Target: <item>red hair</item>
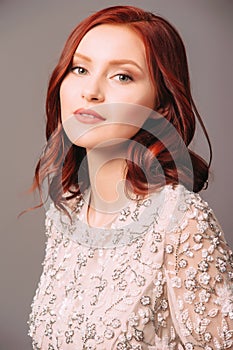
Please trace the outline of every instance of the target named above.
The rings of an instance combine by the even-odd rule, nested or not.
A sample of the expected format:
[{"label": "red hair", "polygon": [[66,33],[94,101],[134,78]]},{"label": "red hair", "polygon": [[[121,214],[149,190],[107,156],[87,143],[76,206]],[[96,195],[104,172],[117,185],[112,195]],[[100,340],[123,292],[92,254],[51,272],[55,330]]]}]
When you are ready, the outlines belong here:
[{"label": "red hair", "polygon": [[[132,6],[115,6],[101,10],[82,21],[73,31],[68,38],[58,63],[51,76],[49,83],[46,104],[47,123],[46,130],[47,145],[37,165],[32,189],[41,188],[42,183],[48,176],[49,180],[49,194],[57,207],[64,209],[63,203],[63,194],[68,191],[72,193],[72,198],[89,186],[88,174],[85,149],[72,144],[68,139],[62,127],[59,93],[62,81],[71,69],[73,56],[80,41],[89,30],[98,25],[107,24],[127,25],[141,37],[145,45],[147,62],[152,79],[156,86],[157,92],[155,104],[155,109],[165,116],[167,121],[173,125],[183,143],[176,140],[170,133],[158,132],[159,121],[152,118],[148,119],[144,127],[131,139],[135,141],[129,144],[127,161],[126,184],[135,194],[145,194],[149,185],[155,188],[160,187],[163,182],[175,184],[181,182],[188,188],[196,192],[200,191],[207,182],[212,155],[212,150],[208,135],[201,118],[196,108],[191,95],[187,60],[184,45],[177,31],[169,22],[157,15]],[[195,131],[195,116],[198,118],[210,147],[210,160],[208,164],[199,156],[187,148],[193,138]],[[191,161],[189,167],[184,160],[188,150]],[[81,172],[85,174],[83,181],[79,181]]]}]

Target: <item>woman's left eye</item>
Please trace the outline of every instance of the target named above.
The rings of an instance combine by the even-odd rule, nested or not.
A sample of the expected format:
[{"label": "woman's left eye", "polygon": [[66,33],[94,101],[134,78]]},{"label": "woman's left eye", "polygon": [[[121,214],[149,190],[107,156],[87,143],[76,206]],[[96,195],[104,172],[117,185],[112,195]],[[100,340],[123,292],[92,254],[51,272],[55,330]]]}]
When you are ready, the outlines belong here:
[{"label": "woman's left eye", "polygon": [[115,78],[118,78],[116,79],[123,83],[127,83],[133,80],[133,79],[130,75],[121,73],[122,74],[120,74],[115,75]]}]

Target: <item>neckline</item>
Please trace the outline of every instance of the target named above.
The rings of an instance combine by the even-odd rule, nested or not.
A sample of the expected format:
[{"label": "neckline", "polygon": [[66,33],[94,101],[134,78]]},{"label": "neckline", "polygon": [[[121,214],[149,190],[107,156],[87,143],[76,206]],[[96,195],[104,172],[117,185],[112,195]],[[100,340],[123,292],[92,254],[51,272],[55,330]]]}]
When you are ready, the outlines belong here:
[{"label": "neckline", "polygon": [[151,204],[151,196],[144,198],[140,198],[135,194],[135,199],[129,198],[126,204],[114,217],[109,223],[105,224],[100,227],[94,226],[90,226],[88,220],[88,208],[90,204],[91,189],[89,188],[84,191],[83,195],[78,198],[73,210],[77,215],[80,220],[91,229],[99,229],[104,230],[115,229],[116,227],[123,226],[122,224],[128,220],[129,216],[134,222],[138,221],[139,216],[141,207],[149,207]]},{"label": "neckline", "polygon": [[174,190],[171,185],[165,185],[157,192],[155,192],[150,196],[148,204],[145,200],[140,203],[140,208],[137,208],[137,204],[133,200],[129,200],[130,205],[122,210],[111,228],[100,228],[88,226],[85,222],[82,210],[84,203],[83,195],[78,198],[74,209],[69,211],[72,220],[64,213],[53,207],[50,209],[54,212],[49,214],[56,217],[54,221],[56,227],[64,236],[78,244],[91,248],[101,249],[106,248],[114,248],[129,245],[143,237],[151,228],[154,233],[158,230],[168,230],[172,229],[183,213],[179,211],[180,199],[182,200],[184,188],[181,184]]}]

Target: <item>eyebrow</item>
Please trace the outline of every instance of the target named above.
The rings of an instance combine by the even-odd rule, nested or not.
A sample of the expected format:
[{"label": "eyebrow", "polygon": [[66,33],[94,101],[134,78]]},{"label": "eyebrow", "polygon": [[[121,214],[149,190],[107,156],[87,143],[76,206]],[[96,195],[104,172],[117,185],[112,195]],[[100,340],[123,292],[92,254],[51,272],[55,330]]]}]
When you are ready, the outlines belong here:
[{"label": "eyebrow", "polygon": [[[129,59],[118,59],[120,60],[114,59],[109,62],[110,65],[115,65],[126,64],[130,64],[136,66],[139,70],[143,71],[144,70],[140,67],[141,66],[134,61]],[[74,53],[74,58],[80,58],[85,60],[89,62],[93,61],[89,57],[84,55],[77,52]]]}]

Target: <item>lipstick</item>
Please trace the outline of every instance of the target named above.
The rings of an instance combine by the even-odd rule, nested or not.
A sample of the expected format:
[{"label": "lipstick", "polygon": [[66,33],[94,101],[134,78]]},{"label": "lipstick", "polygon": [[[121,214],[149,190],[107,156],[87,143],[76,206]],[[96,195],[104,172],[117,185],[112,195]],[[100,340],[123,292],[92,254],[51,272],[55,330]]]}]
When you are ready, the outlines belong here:
[{"label": "lipstick", "polygon": [[106,120],[104,118],[99,114],[93,110],[88,109],[80,108],[73,113],[76,119],[80,122],[86,124],[94,124],[99,123]]}]

